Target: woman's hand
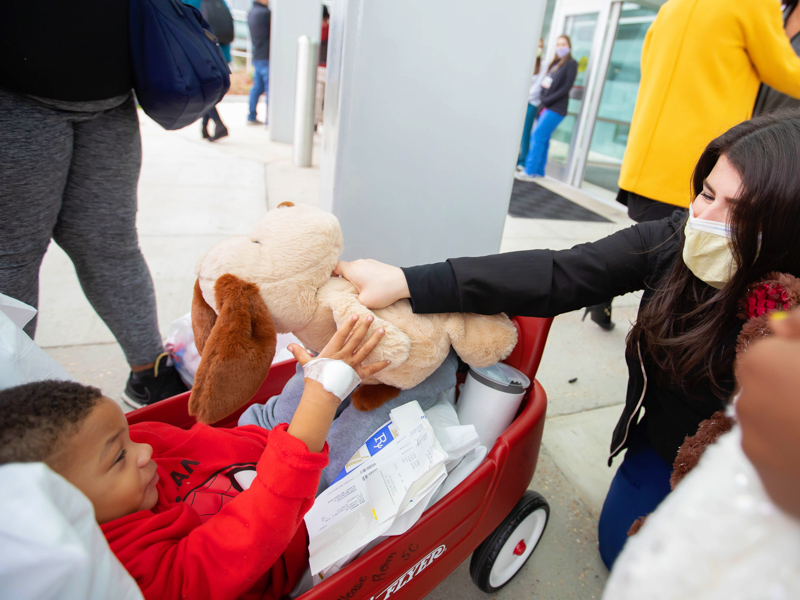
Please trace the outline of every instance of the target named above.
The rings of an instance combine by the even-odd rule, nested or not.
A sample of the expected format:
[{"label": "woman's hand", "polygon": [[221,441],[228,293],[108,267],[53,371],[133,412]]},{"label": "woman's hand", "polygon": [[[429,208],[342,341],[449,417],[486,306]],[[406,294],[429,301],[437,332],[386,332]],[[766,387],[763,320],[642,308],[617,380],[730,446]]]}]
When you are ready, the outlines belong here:
[{"label": "woman's hand", "polygon": [[[351,315],[343,325],[337,331],[320,353],[317,358],[328,358],[340,360],[355,370],[356,374],[363,380],[387,367],[391,362],[386,360],[364,365],[363,363],[377,346],[385,333],[382,327],[378,329],[361,345],[374,318],[370,316],[360,320],[357,315]],[[297,344],[291,344],[287,347],[303,367],[314,358],[303,348]]]},{"label": "woman's hand", "polygon": [[410,294],[405,276],[402,269],[370,259],[362,259],[350,262],[339,261],[332,274],[346,278],[355,286],[359,293],[358,300],[365,306],[372,309],[377,309],[386,307],[401,299],[410,298]]}]

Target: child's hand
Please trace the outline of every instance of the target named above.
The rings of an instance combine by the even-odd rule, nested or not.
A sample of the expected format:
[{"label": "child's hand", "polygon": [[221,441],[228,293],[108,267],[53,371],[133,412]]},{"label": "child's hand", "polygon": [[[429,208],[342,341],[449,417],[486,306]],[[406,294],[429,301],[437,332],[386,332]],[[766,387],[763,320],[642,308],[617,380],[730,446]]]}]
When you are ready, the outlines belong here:
[{"label": "child's hand", "polygon": [[795,309],[788,312],[780,311],[770,313],[769,318],[769,327],[777,337],[788,338],[800,338],[800,309]]},{"label": "child's hand", "polygon": [[[381,328],[376,331],[359,347],[366,335],[373,318],[369,317],[360,321],[358,317],[354,315],[347,320],[331,339],[316,359],[297,344],[287,346],[306,372],[304,392],[287,431],[291,435],[305,442],[310,452],[320,452],[324,446],[325,440],[340,401],[344,399],[352,388],[357,383],[355,375],[361,378],[368,377],[387,367],[390,361],[381,361],[368,365],[361,364],[369,357],[385,333]],[[328,363],[317,374],[316,379],[308,370],[314,371],[315,364],[307,366],[311,361],[320,359]]]},{"label": "child's hand", "polygon": [[[385,332],[381,327],[376,331],[359,347],[365,336],[374,318],[370,316],[360,320],[357,315],[351,315],[316,358],[327,358],[340,360],[355,370],[356,373],[362,380],[384,369],[389,365],[390,361],[380,361],[366,365],[362,364],[369,356],[379,343]],[[314,358],[303,348],[296,344],[292,344],[287,347],[299,362],[303,366]]]},{"label": "child's hand", "polygon": [[797,366],[800,361],[800,310],[796,309],[786,313],[777,313],[779,318],[771,317],[770,326],[776,335],[755,341],[743,356],[737,369],[737,376],[741,389],[736,408],[742,434],[742,447],[758,473],[766,490],[774,502],[785,511],[800,518],[800,471],[797,467],[800,457],[800,439],[797,434],[800,424],[800,373]]}]

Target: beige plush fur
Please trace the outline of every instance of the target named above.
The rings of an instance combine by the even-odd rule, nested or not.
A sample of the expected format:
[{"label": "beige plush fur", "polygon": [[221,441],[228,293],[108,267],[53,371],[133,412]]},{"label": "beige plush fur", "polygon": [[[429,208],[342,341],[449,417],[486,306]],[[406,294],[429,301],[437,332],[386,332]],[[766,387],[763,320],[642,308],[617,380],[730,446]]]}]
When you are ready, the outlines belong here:
[{"label": "beige plush fur", "polygon": [[[331,275],[343,248],[342,232],[337,219],[331,214],[310,206],[283,206],[270,212],[259,221],[248,236],[239,236],[215,245],[197,264],[198,287],[208,306],[215,307],[214,285],[218,278],[230,274],[256,285],[279,333],[293,333],[311,350],[320,351],[348,315],[374,315],[373,329],[383,327],[387,333],[373,355],[373,360],[391,360],[391,365],[364,383],[383,384],[407,390],[420,383],[442,363],[452,346],[464,361],[473,366],[487,366],[503,359],[514,349],[517,337],[516,329],[505,315],[486,316],[458,313],[415,316],[408,301],[404,300],[384,309],[372,311],[358,302],[356,288],[346,280]],[[374,408],[374,403],[363,408]]]}]

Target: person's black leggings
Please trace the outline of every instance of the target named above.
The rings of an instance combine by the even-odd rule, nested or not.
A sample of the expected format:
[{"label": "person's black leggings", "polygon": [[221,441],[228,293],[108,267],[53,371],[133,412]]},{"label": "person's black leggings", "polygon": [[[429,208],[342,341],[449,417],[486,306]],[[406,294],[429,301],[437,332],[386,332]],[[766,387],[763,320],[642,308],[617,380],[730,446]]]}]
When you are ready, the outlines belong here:
[{"label": "person's black leggings", "polygon": [[215,106],[202,115],[202,125],[204,128],[207,127],[209,120],[213,120],[217,126],[223,125],[221,118]]},{"label": "person's black leggings", "polygon": [[[153,361],[163,350],[157,319],[155,297],[151,276],[139,247],[136,227],[137,187],[141,161],[141,145],[137,112],[132,94],[107,100],[90,102],[64,102],[39,99],[0,90],[0,292],[38,308],[39,270],[51,238],[66,252],[72,261],[86,297],[117,339],[131,365],[146,364]],[[24,330],[33,338],[36,326],[35,318]]]}]

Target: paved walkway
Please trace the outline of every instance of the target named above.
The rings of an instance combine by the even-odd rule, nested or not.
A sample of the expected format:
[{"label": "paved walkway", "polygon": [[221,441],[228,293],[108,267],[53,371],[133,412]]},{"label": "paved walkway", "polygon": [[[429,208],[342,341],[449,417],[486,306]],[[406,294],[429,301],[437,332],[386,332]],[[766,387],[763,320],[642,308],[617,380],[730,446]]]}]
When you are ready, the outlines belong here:
[{"label": "paved walkway", "polygon": [[[538,376],[550,399],[540,460],[531,487],[544,495],[552,505],[551,521],[539,547],[519,576],[495,597],[502,599],[570,600],[599,598],[607,575],[596,550],[596,524],[612,472],[605,464],[611,432],[621,409],[626,383],[624,341],[629,322],[634,318],[638,299],[633,294],[614,301],[615,330],[606,333],[574,311],[555,319]],[[246,105],[239,97],[222,102],[219,110],[231,134],[213,144],[201,139],[198,124],[177,132],[166,132],[143,115],[142,128],[144,159],[140,182],[139,239],[154,279],[162,334],[167,335],[171,321],[189,311],[194,280],[194,264],[207,248],[230,235],[248,232],[254,222],[268,209],[285,200],[315,204],[319,182],[319,135],[312,169],[293,168],[290,146],[269,142],[266,128],[245,125]],[[100,386],[108,396],[118,399],[129,371],[122,354],[111,335],[84,298],[68,258],[52,243],[42,267],[39,327],[36,340],[78,380]],[[544,184],[613,221],[601,224],[507,218],[501,252],[533,248],[563,248],[600,238],[631,223],[620,210],[548,180]],[[487,598],[471,583],[466,562],[428,597],[433,600],[458,597],[462,600]]]}]

